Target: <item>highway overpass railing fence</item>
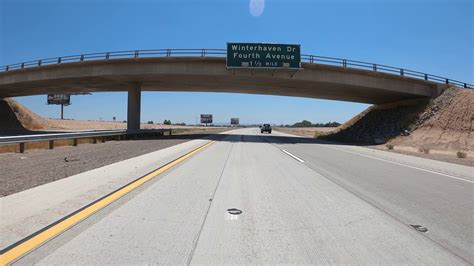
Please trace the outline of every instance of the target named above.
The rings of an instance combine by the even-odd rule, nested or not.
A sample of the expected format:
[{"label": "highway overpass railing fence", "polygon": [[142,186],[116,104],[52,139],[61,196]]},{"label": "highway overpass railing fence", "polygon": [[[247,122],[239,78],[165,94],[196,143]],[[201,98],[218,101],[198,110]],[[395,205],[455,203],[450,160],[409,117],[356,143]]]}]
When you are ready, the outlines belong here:
[{"label": "highway overpass railing fence", "polygon": [[[169,49],[141,50],[121,51],[94,53],[49,58],[2,66],[0,68],[0,72],[12,71],[26,68],[39,67],[47,65],[61,64],[65,63],[98,60],[108,60],[124,58],[170,57],[188,56],[201,57],[226,57],[226,49],[211,49],[203,48],[201,49]],[[452,85],[460,87],[473,89],[474,85],[468,83],[439,76],[392,66],[338,58],[303,54],[301,57],[302,62],[353,68],[385,73],[419,79],[432,82]]]}]

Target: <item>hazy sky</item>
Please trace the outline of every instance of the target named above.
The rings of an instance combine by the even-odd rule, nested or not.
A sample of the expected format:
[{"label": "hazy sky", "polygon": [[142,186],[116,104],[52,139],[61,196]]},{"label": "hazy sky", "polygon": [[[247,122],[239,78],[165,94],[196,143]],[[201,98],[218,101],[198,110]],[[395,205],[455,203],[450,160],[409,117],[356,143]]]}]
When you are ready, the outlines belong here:
[{"label": "hazy sky", "polygon": [[[0,65],[15,63],[36,59],[76,54],[120,50],[175,48],[225,48],[226,41],[300,43],[303,53],[346,58],[408,68],[473,83],[473,0],[359,0],[214,0],[210,1],[158,0],[62,0],[0,0]],[[215,122],[228,122],[231,117],[239,117],[242,123],[292,123],[305,119],[315,122],[339,121],[343,122],[368,106],[363,104],[289,97],[215,93],[147,92],[142,95],[142,121],[170,119],[174,122],[194,123],[199,113],[213,113]],[[114,115],[121,120],[126,119],[126,93],[95,93],[90,96],[72,96],[72,105],[66,108],[66,117],[80,119],[98,119],[111,120]],[[46,95],[17,98],[25,105],[44,116],[59,117],[59,106],[46,106]]]}]

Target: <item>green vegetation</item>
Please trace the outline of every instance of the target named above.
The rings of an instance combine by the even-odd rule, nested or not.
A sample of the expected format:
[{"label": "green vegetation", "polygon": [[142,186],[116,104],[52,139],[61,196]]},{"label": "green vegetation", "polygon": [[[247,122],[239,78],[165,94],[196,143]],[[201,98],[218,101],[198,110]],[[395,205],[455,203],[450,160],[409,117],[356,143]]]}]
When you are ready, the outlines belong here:
[{"label": "green vegetation", "polygon": [[171,125],[171,121],[169,120],[164,120],[163,124],[166,125]]},{"label": "green vegetation", "polygon": [[302,120],[304,121],[298,122],[290,126],[291,127],[337,127],[341,125],[341,124],[337,122],[319,123],[314,124],[311,122],[307,120]]}]

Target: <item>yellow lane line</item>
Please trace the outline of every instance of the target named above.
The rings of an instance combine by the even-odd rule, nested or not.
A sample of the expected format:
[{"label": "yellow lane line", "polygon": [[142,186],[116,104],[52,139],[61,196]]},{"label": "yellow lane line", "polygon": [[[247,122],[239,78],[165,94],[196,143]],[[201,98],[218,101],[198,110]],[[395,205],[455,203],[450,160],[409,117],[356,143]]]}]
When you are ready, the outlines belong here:
[{"label": "yellow lane line", "polygon": [[95,202],[83,209],[73,214],[69,217],[40,232],[24,242],[19,242],[19,244],[12,247],[0,255],[0,265],[5,265],[13,261],[27,253],[66,230],[115,201],[136,188],[179,163],[187,159],[196,153],[214,143],[216,141],[211,141],[180,157],[165,165],[142,177],[134,181],[103,198]]}]

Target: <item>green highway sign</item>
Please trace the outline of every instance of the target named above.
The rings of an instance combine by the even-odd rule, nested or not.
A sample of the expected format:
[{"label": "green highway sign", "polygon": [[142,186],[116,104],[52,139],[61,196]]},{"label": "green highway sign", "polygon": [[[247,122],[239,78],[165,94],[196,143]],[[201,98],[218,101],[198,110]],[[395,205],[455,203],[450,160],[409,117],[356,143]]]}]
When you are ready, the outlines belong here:
[{"label": "green highway sign", "polygon": [[227,43],[227,68],[272,68],[293,69],[297,69],[301,68],[301,58],[300,45],[290,44],[253,43]]}]

